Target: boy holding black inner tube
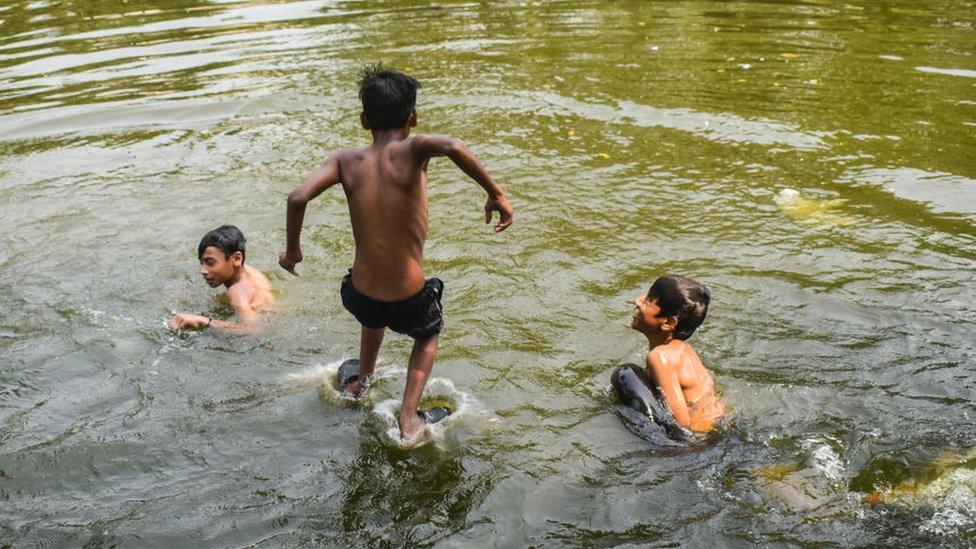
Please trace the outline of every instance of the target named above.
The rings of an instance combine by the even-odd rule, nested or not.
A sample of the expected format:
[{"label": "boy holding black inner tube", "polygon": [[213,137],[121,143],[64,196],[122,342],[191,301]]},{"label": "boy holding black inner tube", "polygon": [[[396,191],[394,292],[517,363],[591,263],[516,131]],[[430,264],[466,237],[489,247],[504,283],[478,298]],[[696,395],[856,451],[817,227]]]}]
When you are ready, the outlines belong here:
[{"label": "boy holding black inner tube", "polygon": [[[725,407],[716,393],[713,379],[690,344],[686,342],[705,319],[711,295],[707,287],[684,276],[669,275],[657,278],[646,294],[635,299],[631,327],[645,336],[649,345],[645,360],[646,370],[634,372],[646,384],[657,385],[649,388],[654,394],[660,391],[674,420],[680,427],[696,432],[708,432],[725,412]],[[617,369],[612,376],[614,386],[623,401],[633,407],[650,408],[654,405],[641,387],[626,383],[628,371],[634,365],[626,365]],[[666,423],[668,418],[656,418],[659,422]]]}]

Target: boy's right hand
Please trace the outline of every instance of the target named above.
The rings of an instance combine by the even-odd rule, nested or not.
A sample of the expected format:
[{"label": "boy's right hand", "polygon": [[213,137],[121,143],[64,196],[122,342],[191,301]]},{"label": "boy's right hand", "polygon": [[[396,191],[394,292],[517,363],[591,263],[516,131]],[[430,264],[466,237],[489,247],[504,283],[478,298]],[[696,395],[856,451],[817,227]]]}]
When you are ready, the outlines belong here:
[{"label": "boy's right hand", "polygon": [[171,319],[169,325],[172,330],[193,329],[201,329],[206,327],[211,323],[211,319],[205,316],[193,314],[175,314]]},{"label": "boy's right hand", "polygon": [[299,276],[294,267],[303,260],[303,254],[300,252],[290,253],[287,251],[280,254],[279,259],[279,265],[287,271],[296,276]]}]

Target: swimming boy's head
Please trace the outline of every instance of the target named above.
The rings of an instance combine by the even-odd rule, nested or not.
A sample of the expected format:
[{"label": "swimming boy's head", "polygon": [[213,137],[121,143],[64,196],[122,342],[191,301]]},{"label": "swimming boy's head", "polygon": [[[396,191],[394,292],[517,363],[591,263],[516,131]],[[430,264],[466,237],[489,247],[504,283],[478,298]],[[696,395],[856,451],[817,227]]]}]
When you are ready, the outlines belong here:
[{"label": "swimming boy's head", "polygon": [[413,78],[397,71],[385,69],[380,65],[370,65],[362,68],[359,95],[363,108],[361,119],[364,128],[375,132],[416,126],[415,106],[416,102],[416,91],[421,87],[419,82]]},{"label": "swimming boy's head", "polygon": [[634,302],[636,306],[632,321],[632,328],[646,334],[661,332],[669,333],[674,339],[687,340],[701,324],[705,318],[710,300],[710,292],[707,287],[693,280],[680,276],[668,275],[655,280],[646,295],[638,297]]},{"label": "swimming boy's head", "polygon": [[245,258],[245,237],[237,227],[229,225],[225,225],[207,233],[201,240],[198,247],[198,256],[201,266],[201,273],[210,287],[216,287],[232,281],[243,266]]}]

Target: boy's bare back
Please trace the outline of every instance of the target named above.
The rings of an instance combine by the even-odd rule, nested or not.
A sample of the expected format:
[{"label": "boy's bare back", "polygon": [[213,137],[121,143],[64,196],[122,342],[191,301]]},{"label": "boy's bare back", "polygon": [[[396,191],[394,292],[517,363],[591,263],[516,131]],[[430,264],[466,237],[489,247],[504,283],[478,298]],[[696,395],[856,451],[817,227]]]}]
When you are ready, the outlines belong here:
[{"label": "boy's bare back", "polygon": [[414,295],[422,288],[425,282],[423,271],[423,248],[428,228],[427,179],[427,158],[418,158],[414,146],[414,138],[372,145],[364,148],[344,150],[337,155],[338,168],[343,189],[346,195],[356,247],[352,278],[354,286],[360,291],[378,300],[395,301]]},{"label": "boy's bare back", "polygon": [[282,256],[281,265],[292,272],[295,264],[302,259],[298,237],[306,203],[337,182],[341,183],[347,199],[356,248],[352,279],[353,285],[359,292],[380,301],[398,301],[414,295],[424,286],[423,249],[428,227],[427,166],[432,157],[445,156],[489,193],[485,206],[486,223],[490,222],[493,211],[501,214],[495,232],[503,230],[512,224],[512,209],[501,189],[463,142],[453,137],[421,135],[411,138],[404,132],[398,135],[384,135],[368,147],[344,150],[332,156],[288,198],[295,214],[289,215],[288,250]]}]

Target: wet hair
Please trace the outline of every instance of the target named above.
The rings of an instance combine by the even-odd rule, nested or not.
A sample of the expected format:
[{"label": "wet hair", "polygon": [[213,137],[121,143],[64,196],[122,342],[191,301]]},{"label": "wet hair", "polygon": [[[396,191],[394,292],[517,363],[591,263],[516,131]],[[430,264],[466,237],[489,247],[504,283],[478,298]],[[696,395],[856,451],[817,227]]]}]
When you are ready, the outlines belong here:
[{"label": "wet hair", "polygon": [[237,227],[230,225],[224,225],[205,234],[201,240],[198,247],[198,259],[202,259],[203,254],[207,247],[215,247],[221,250],[225,255],[228,258],[236,252],[241,252],[242,256],[246,256],[245,247],[245,238],[243,234]]},{"label": "wet hair", "polygon": [[417,80],[400,72],[384,68],[380,65],[369,65],[360,70],[359,97],[362,103],[363,110],[372,130],[387,130],[401,128],[407,125],[410,114],[416,103],[416,92],[421,86]]},{"label": "wet hair", "polygon": [[676,339],[685,340],[689,338],[705,319],[710,301],[710,292],[708,288],[693,280],[678,275],[667,275],[657,279],[648,291],[647,298],[656,300],[660,311],[659,317],[665,317],[677,319],[673,335]]}]

